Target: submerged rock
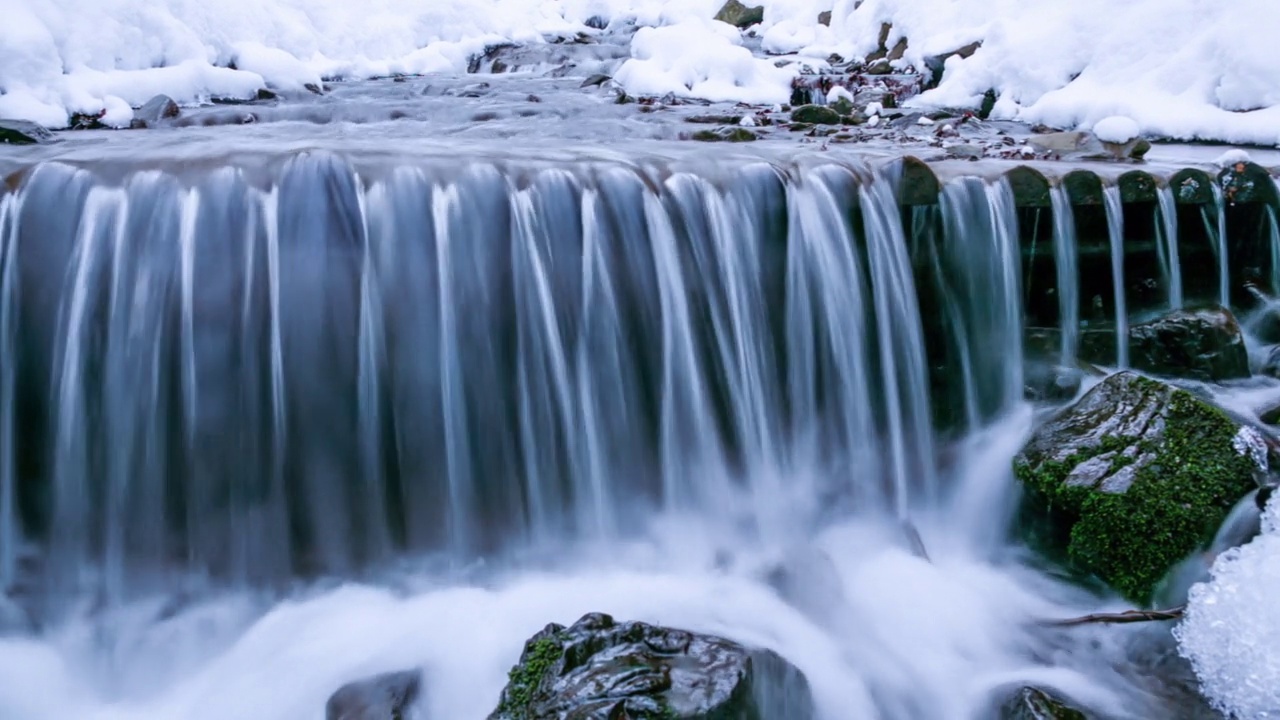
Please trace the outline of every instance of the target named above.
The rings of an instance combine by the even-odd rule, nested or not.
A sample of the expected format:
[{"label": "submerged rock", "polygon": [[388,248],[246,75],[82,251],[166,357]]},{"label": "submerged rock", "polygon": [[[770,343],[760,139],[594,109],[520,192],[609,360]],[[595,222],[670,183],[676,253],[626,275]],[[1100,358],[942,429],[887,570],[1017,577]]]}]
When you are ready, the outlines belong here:
[{"label": "submerged rock", "polygon": [[831,108],[819,105],[810,104],[795,108],[791,114],[791,122],[814,125],[822,124],[829,125],[841,125],[841,116],[837,111]]},{"label": "submerged rock", "polygon": [[1022,687],[1011,694],[1000,707],[999,720],[1088,720],[1086,714],[1072,707],[1049,692],[1033,687]]},{"label": "submerged rock", "polygon": [[166,120],[176,118],[181,114],[181,110],[174,100],[164,95],[157,95],[150,100],[135,112],[131,127],[136,128],[155,128]]},{"label": "submerged rock", "polygon": [[0,144],[32,144],[50,142],[54,140],[53,134],[42,126],[28,121],[0,119]]},{"label": "submerged rock", "polygon": [[1240,325],[1228,309],[1216,306],[1202,309],[1174,311],[1156,320],[1132,326],[1129,333],[1130,360],[1133,367],[1154,374],[1211,381],[1249,377],[1248,353]]},{"label": "submerged rock", "polygon": [[593,612],[568,628],[552,623],[529,639],[489,720],[618,720],[809,720],[815,713],[807,681],[801,672],[771,651],[747,648],[726,639],[636,622],[618,624],[608,615]]},{"label": "submerged rock", "polygon": [[330,697],[326,706],[325,720],[403,720],[421,691],[421,672],[416,670],[384,674],[345,685]]},{"label": "submerged rock", "polygon": [[728,0],[713,19],[744,29],[764,21],[764,6],[747,6],[736,0]]},{"label": "submerged rock", "polygon": [[1079,570],[1096,575],[1132,601],[1144,604],[1171,567],[1211,538],[1237,500],[1256,487],[1255,473],[1266,461],[1268,452],[1258,433],[1186,391],[1127,371],[1103,380],[1074,404],[1037,429],[1014,460],[1014,472],[1026,489],[1024,518],[1033,543]]},{"label": "submerged rock", "polygon": [[748,142],[757,140],[758,136],[754,131],[741,127],[725,127],[717,129],[697,131],[690,136],[692,140],[707,142]]}]

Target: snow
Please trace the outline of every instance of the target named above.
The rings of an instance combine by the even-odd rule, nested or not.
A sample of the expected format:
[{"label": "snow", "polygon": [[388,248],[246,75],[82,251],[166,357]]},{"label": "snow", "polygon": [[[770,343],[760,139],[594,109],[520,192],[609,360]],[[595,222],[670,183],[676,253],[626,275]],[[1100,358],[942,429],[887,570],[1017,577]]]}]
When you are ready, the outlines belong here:
[{"label": "snow", "polygon": [[[0,114],[60,127],[71,112],[103,113],[119,121],[119,99],[136,108],[158,92],[190,104],[218,96],[250,97],[261,87],[300,92],[324,78],[360,78],[396,73],[463,72],[471,56],[498,42],[540,42],[590,31],[583,23],[594,15],[606,18],[615,31],[631,22],[640,27],[618,80],[629,94],[679,95],[756,103],[786,103],[788,83],[802,63],[777,68],[768,53],[790,53],[819,61],[834,53],[852,59],[874,52],[882,23],[892,23],[889,45],[907,37],[906,55],[896,65],[922,67],[926,57],[946,54],[974,41],[983,43],[969,58],[949,57],[941,84],[910,102],[917,108],[975,107],[989,88],[998,92],[993,116],[1086,130],[1117,116],[1129,119],[1146,135],[1280,146],[1280,47],[1271,36],[1280,23],[1280,4],[1270,0],[1207,2],[1203,0],[1081,0],[1035,4],[1020,0],[762,0],[765,21],[749,31],[758,36],[759,51],[745,48],[740,31],[711,20],[723,0],[369,0],[355,4],[342,0],[0,0]],[[832,11],[830,28],[816,22],[819,12]]]},{"label": "snow", "polygon": [[1280,590],[1280,500],[1272,499],[1263,515],[1263,533],[1251,543],[1221,554],[1213,565],[1211,580],[1192,587],[1184,620],[1174,629],[1182,654],[1190,659],[1206,695],[1220,711],[1233,718],[1264,718],[1280,716],[1280,606],[1274,601]]},{"label": "snow", "polygon": [[1247,151],[1239,149],[1233,149],[1224,153],[1216,159],[1214,164],[1222,168],[1230,167],[1242,163],[1247,164],[1251,162],[1251,157]]},{"label": "snow", "polygon": [[1112,116],[1095,123],[1093,130],[1094,134],[1101,140],[1108,143],[1125,144],[1141,135],[1138,124],[1130,118],[1122,116]]},{"label": "snow", "polygon": [[845,87],[838,85],[833,85],[826,96],[826,104],[834,104],[842,100],[846,100],[852,104],[855,100],[854,95]]}]

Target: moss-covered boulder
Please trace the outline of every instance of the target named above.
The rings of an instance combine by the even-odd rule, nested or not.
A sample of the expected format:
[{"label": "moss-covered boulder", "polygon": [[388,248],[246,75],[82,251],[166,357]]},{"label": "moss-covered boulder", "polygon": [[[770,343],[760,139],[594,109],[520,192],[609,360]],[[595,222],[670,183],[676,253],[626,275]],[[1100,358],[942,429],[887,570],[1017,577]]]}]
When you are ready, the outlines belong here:
[{"label": "moss-covered boulder", "polygon": [[1132,600],[1145,605],[1157,583],[1174,564],[1209,540],[1236,501],[1256,486],[1255,474],[1268,453],[1257,432],[1228,417],[1223,411],[1180,389],[1127,371],[1109,377],[1036,430],[1014,461],[1014,472],[1026,490],[1023,517],[1035,543],[1079,570],[1095,575]]},{"label": "moss-covered boulder", "polygon": [[833,109],[820,105],[808,104],[793,109],[791,116],[791,122],[813,125],[841,125],[841,115]]},{"label": "moss-covered boulder", "polygon": [[732,25],[741,29],[745,29],[753,25],[763,22],[764,16],[764,6],[747,6],[737,0],[728,0],[717,13],[713,19]]},{"label": "moss-covered boulder", "polygon": [[620,717],[641,720],[810,720],[815,713],[807,681],[800,671],[769,650],[750,649],[726,639],[636,622],[618,623],[606,614],[594,613],[585,616],[569,628],[553,623],[528,640],[519,661],[512,669],[497,708],[488,720],[614,720]]}]

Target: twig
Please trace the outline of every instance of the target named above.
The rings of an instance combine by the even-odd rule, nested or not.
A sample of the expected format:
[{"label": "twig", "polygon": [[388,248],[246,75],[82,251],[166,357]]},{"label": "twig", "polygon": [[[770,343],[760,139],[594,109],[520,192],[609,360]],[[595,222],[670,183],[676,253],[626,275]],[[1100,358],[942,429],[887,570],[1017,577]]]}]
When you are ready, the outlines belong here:
[{"label": "twig", "polygon": [[1161,610],[1130,610],[1118,613],[1101,613],[1063,620],[1049,621],[1045,624],[1062,627],[1089,624],[1123,624],[1156,621],[1173,620],[1181,618],[1185,611],[1185,604],[1177,607]]}]

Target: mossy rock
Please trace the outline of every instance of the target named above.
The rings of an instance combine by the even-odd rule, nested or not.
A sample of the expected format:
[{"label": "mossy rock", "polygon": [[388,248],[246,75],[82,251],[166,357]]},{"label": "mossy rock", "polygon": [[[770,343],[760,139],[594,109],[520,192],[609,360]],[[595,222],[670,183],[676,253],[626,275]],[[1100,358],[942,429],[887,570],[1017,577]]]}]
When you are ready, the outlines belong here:
[{"label": "mossy rock", "polygon": [[1024,515],[1033,543],[1080,571],[1095,575],[1132,601],[1146,605],[1156,585],[1175,563],[1210,540],[1235,502],[1256,486],[1255,473],[1268,452],[1257,433],[1186,391],[1127,371],[1103,380],[1076,403],[1037,429],[1013,462],[1015,474],[1026,489]]},{"label": "mossy rock", "polygon": [[1049,692],[1033,687],[1022,687],[1009,695],[1001,706],[998,716],[1000,720],[1088,720],[1086,715]]},{"label": "mossy rock", "polygon": [[841,125],[841,115],[835,110],[826,106],[809,104],[801,106],[794,109],[791,114],[791,122],[815,125]]},{"label": "mossy rock", "polygon": [[726,639],[635,622],[617,623],[608,615],[592,612],[568,628],[553,623],[529,639],[489,720],[600,720],[625,717],[640,720],[772,720],[776,718],[811,720],[814,714],[813,702],[805,675],[775,654],[767,650],[750,649]]},{"label": "mossy rock", "polygon": [[763,22],[764,18],[764,6],[747,6],[737,0],[728,0],[716,14],[714,19],[732,25],[741,29],[745,29],[753,25]]}]

